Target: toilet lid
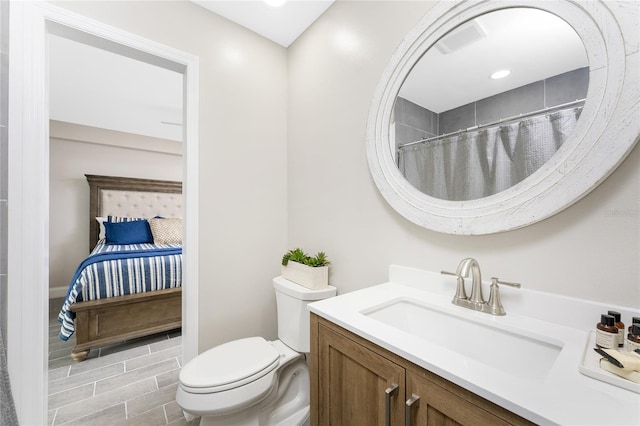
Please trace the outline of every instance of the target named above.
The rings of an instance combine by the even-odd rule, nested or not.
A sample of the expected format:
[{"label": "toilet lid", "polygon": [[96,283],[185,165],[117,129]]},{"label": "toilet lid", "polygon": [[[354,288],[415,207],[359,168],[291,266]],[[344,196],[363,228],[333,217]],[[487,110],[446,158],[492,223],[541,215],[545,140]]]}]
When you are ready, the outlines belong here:
[{"label": "toilet lid", "polygon": [[277,364],[279,353],[275,348],[262,337],[251,337],[232,341],[213,348],[199,355],[184,366],[180,373],[180,381],[183,385],[193,388],[212,388],[242,381],[250,377],[255,380],[270,372]]}]

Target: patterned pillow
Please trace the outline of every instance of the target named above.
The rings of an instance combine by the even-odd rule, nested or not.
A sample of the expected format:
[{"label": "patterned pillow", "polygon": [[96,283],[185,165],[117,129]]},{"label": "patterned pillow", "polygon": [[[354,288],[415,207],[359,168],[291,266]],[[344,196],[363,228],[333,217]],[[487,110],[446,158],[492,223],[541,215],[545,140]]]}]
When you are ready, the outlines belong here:
[{"label": "patterned pillow", "polygon": [[116,216],[108,215],[106,219],[107,222],[119,223],[122,222],[129,222],[134,221],[147,220],[147,218],[131,217]]},{"label": "patterned pillow", "polygon": [[182,244],[182,238],[183,230],[181,218],[153,218],[148,220],[154,240],[154,244]]}]

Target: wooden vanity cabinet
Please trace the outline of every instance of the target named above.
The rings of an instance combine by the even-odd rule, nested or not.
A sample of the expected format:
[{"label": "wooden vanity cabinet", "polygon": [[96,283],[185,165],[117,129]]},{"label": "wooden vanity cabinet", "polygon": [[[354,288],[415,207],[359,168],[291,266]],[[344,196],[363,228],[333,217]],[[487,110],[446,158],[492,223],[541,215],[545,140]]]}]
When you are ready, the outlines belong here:
[{"label": "wooden vanity cabinet", "polygon": [[[532,423],[358,336],[312,313],[311,318],[311,426],[335,426],[416,425],[528,425]],[[405,402],[418,395],[417,401],[408,409]],[[408,411],[411,415],[409,423],[405,423]]]}]

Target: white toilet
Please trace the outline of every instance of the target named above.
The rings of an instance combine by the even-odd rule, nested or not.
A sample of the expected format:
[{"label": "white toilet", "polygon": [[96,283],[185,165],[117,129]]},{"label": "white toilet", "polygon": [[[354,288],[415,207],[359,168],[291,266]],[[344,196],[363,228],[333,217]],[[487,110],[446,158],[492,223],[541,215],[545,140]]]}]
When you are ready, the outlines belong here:
[{"label": "white toilet", "polygon": [[225,343],[202,353],[185,365],[180,372],[176,401],[185,412],[194,416],[202,416],[200,426],[213,425],[298,425],[309,424],[309,371],[304,354],[310,352],[310,323],[307,303],[335,296],[337,288],[330,286],[320,290],[311,290],[281,277],[275,277],[273,283],[275,288],[278,320],[278,340],[270,342],[261,337],[251,337]]}]

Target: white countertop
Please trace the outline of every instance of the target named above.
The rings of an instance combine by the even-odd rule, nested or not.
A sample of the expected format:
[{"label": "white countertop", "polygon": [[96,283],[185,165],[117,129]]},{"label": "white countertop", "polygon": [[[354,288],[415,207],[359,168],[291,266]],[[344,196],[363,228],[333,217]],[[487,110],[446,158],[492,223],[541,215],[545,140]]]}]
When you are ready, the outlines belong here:
[{"label": "white countertop", "polygon": [[[507,315],[500,317],[478,312],[451,304],[456,285],[455,277],[445,276],[438,273],[392,265],[388,282],[310,304],[311,311],[376,344],[521,416],[539,424],[588,425],[640,425],[640,394],[581,374],[578,369],[586,352],[591,330],[607,310],[620,311],[626,328],[632,316],[640,316],[640,311],[529,290],[501,287],[501,296]],[[542,336],[560,344],[562,348],[547,373],[525,379],[465,356],[364,315],[362,311],[396,300],[407,298],[436,305],[460,318],[493,326],[519,330],[526,334]],[[486,299],[489,294],[488,285],[482,289]],[[466,280],[469,294],[471,280]],[[464,332],[460,330],[460,339],[464,339]],[[524,359],[522,369],[528,368]],[[503,347],[504,351],[509,352],[510,347]]]}]

